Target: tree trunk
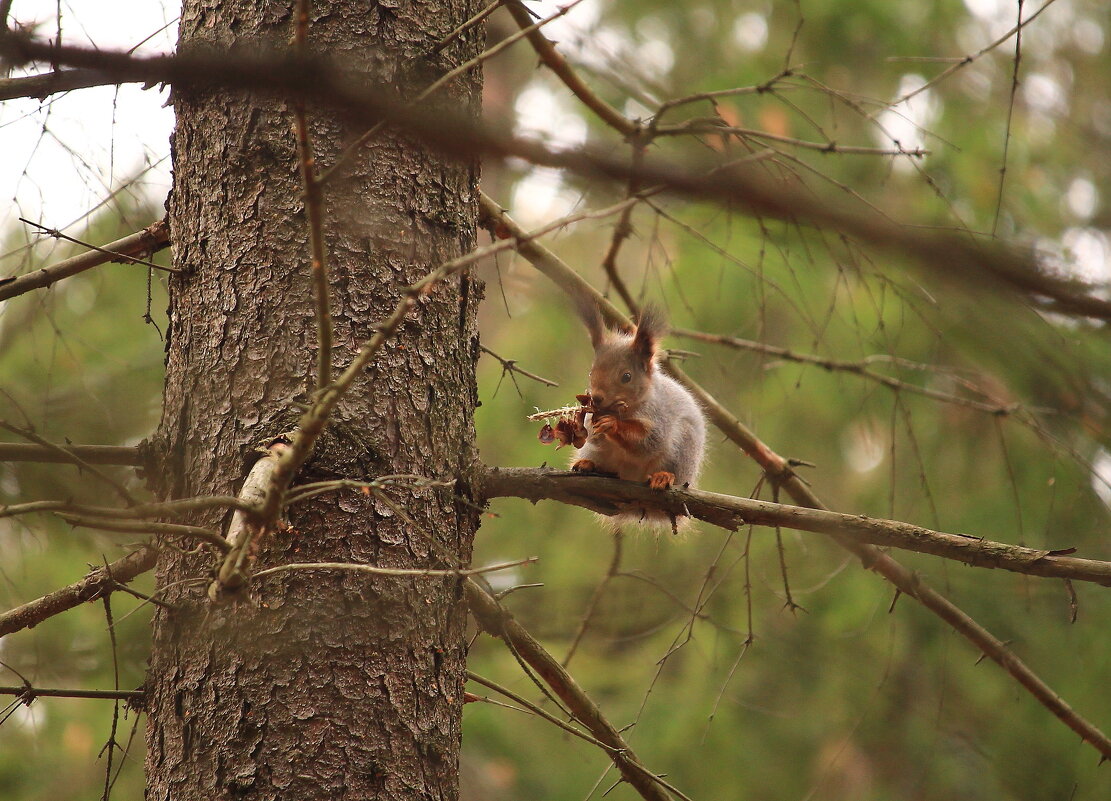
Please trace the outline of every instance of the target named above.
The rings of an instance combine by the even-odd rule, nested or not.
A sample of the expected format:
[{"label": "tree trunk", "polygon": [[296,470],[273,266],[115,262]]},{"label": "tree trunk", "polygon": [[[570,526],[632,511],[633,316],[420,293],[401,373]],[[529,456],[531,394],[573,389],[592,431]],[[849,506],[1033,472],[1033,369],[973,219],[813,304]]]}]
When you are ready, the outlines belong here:
[{"label": "tree trunk", "polygon": [[[291,571],[258,579],[243,602],[215,607],[204,596],[214,557],[166,549],[159,560],[158,580],[174,610],[157,612],[149,676],[148,799],[282,799],[456,798],[465,649],[460,581],[442,578],[389,579],[336,571]],[[169,210],[177,269],[171,288],[166,390],[159,439],[167,468],[156,480],[164,497],[236,493],[258,440],[288,430],[299,414],[291,400],[312,386],[316,339],[303,195],[290,105],[278,99],[237,93],[175,91],[174,186]],[[401,329],[338,407],[331,426],[297,481],[407,473],[458,482],[454,488],[393,491],[413,522],[405,523],[385,504],[352,489],[323,495],[288,510],[288,526],[260,545],[258,567],[298,561],[348,561],[396,567],[447,567],[447,552],[467,562],[478,517],[466,503],[473,452],[478,285],[465,274],[421,298]],[[335,368],[343,368],[400,297],[400,288],[475,244],[477,165],[445,162],[407,138],[387,131],[377,136],[324,191],[325,239],[330,259]],[[337,0],[312,4],[309,45],[349,69],[366,69],[410,97],[430,79],[480,52],[481,27],[430,58],[434,43],[478,10],[471,0],[361,4]],[[179,47],[290,46],[293,4],[185,0]],[[326,109],[308,109],[317,163],[326,168],[361,132]],[[480,79],[477,69],[442,92],[438,101],[478,112]],[[219,528],[219,514],[196,520]]]}]

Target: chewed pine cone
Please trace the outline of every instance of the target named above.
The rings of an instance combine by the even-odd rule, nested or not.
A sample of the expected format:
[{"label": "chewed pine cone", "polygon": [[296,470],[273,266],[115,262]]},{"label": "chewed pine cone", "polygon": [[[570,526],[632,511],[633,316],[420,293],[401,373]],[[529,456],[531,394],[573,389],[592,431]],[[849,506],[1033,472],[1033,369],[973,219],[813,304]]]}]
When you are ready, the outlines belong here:
[{"label": "chewed pine cone", "polygon": [[558,441],[557,449],[567,445],[572,445],[576,448],[582,448],[587,439],[588,433],[585,426],[585,415],[594,411],[591,396],[583,394],[575,396],[580,405],[576,407],[568,407],[550,412],[543,412],[530,416],[529,419],[558,418],[554,427],[547,421],[538,433],[539,442],[546,445]]}]

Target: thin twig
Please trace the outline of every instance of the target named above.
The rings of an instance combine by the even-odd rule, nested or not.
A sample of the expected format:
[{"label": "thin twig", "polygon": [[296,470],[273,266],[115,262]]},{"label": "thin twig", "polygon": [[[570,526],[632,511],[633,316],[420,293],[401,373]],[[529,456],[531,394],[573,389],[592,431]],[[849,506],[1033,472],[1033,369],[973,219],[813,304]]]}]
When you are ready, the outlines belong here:
[{"label": "thin twig", "polygon": [[481,350],[496,359],[502,366],[504,371],[516,373],[550,387],[559,387],[558,383],[542,377],[521,368],[517,364],[516,360],[505,359],[484,345],[480,345]]},{"label": "thin twig", "polygon": [[178,536],[201,541],[214,546],[226,554],[230,548],[228,543],[216,530],[198,526],[147,521],[115,520],[104,518],[76,515],[64,512],[56,512],[57,516],[71,525],[105,531],[124,533]]},{"label": "thin twig", "polygon": [[992,238],[996,236],[999,221],[1002,208],[1005,183],[1015,101],[1019,84],[1019,75],[1022,51],[1022,14],[1024,6],[1024,0],[1017,0],[1017,13],[1018,23],[1015,27],[1015,49],[1006,123],[1003,150],[999,172],[999,178],[994,216],[991,231]]},{"label": "thin twig", "polygon": [[612,753],[614,749],[594,737],[563,721],[505,687],[489,679],[468,671],[467,678],[512,700],[524,707],[523,711],[536,715],[552,723],[567,732],[575,736]]},{"label": "thin twig", "polygon": [[249,510],[254,509],[237,498],[222,496],[199,496],[160,503],[140,504],[127,508],[90,506],[62,501],[44,500],[4,506],[0,504],[0,518],[43,512],[63,512],[94,517],[124,519],[141,519],[152,517],[173,516],[193,511],[209,509],[238,509]]},{"label": "thin twig", "polygon": [[299,485],[287,493],[285,503],[286,507],[301,503],[308,499],[319,495],[344,489],[356,489],[373,493],[380,498],[384,498],[379,491],[391,486],[407,486],[411,488],[450,487],[455,484],[455,480],[441,481],[431,480],[424,477],[407,474],[400,474],[379,477],[368,481],[345,479],[307,483]]},{"label": "thin twig", "polygon": [[708,91],[668,100],[660,104],[653,118],[652,125],[658,125],[664,114],[673,109],[684,105],[705,100],[712,102],[716,107],[716,101],[721,98],[752,94],[763,94],[771,92],[777,83],[794,75],[794,70],[786,69],[763,83],[755,86],[728,88],[730,89]]},{"label": "thin twig", "polygon": [[[116,741],[119,719],[119,699],[115,699],[113,705],[113,714],[109,736],[105,745],[100,752],[101,757],[107,751],[104,786],[101,801],[109,801],[112,779],[112,768],[114,760],[115,750],[120,747]],[[119,667],[117,641],[111,606],[111,594],[104,594],[101,598],[104,610],[111,647],[114,687],[115,692],[119,693]]]},{"label": "thin twig", "polygon": [[677,328],[670,331],[674,335],[762,354],[787,361],[816,366],[831,372],[846,372],[880,384],[894,391],[905,391],[939,401],[965,407],[996,416],[1012,415],[1022,410],[1021,405],[983,402],[910,383],[872,370],[871,365],[880,359],[870,357],[857,361],[839,360],[795,351],[785,348],[756,341],[723,335],[712,334],[688,329]]},{"label": "thin twig", "polygon": [[[617,268],[617,257],[623,243],[632,233],[631,217],[634,210],[634,205],[629,205],[623,211],[616,225],[608,248],[602,262],[602,267],[610,283],[622,298],[631,313],[637,305]],[[648,142],[637,138],[632,143],[631,174],[628,181],[626,194],[630,199],[635,198],[641,187],[640,169],[643,165]]]},{"label": "thin twig", "polygon": [[25,704],[29,704],[37,698],[46,697],[89,699],[123,700],[132,702],[144,700],[145,694],[142,690],[124,691],[109,691],[70,689],[46,688],[39,688],[28,685],[19,686],[0,686],[0,695],[11,695],[20,696],[20,700]]},{"label": "thin twig", "polygon": [[[785,606],[793,615],[797,610],[808,611],[794,601],[790,587],[786,555],[782,537],[781,526],[774,526],[779,565],[785,596]],[[773,484],[773,501],[779,504],[779,484]]]},{"label": "thin twig", "polygon": [[975,53],[966,55],[941,73],[915,89],[892,101],[891,106],[903,103],[942,81],[957,71],[972,63],[984,55],[996,48],[1029,24],[1057,0],[1047,0],[1040,8],[1024,21],[1013,27],[991,43]]},{"label": "thin twig", "polygon": [[840,145],[832,141],[824,143],[808,141],[755,129],[736,127],[714,121],[693,120],[675,125],[663,126],[652,129],[653,136],[672,136],[710,134],[729,134],[744,138],[754,138],[779,142],[803,149],[807,149],[829,154],[883,156],[905,156],[920,158],[930,155],[930,151],[922,148],[906,149]]},{"label": "thin twig", "polygon": [[613,554],[607,571],[595,587],[579,625],[566,654],[560,664],[565,668],[568,666],[585,634],[607,588],[613,578],[619,574],[622,555],[623,534],[619,528],[613,535]]},{"label": "thin twig", "polygon": [[[322,192],[316,173],[315,159],[309,133],[304,101],[296,101],[294,105],[295,126],[299,161],[304,188],[305,209],[308,223],[312,282],[316,306],[317,340],[317,364],[316,389],[322,388],[330,384],[333,328],[330,306],[330,290],[323,230]],[[295,14],[294,53],[303,59],[308,53],[307,35],[311,0],[297,0]]]},{"label": "thin twig", "polygon": [[1069,617],[1070,623],[1076,623],[1078,616],[1079,603],[1077,593],[1070,579],[1065,579],[1064,583],[1069,599],[1069,607],[1070,613]]},{"label": "thin twig", "polygon": [[436,44],[430,51],[433,54],[437,53],[453,42],[462,35],[472,28],[480,24],[501,5],[502,0],[494,0],[472,17],[460,25]]},{"label": "thin twig", "polygon": [[539,556],[501,563],[479,568],[461,569],[422,569],[388,568],[362,564],[334,562],[304,563],[293,563],[263,569],[253,575],[257,578],[286,572],[304,570],[338,570],[388,576],[435,577],[464,577],[500,571],[519,566],[538,562]]},{"label": "thin twig", "polygon": [[[120,262],[128,264],[139,264],[162,271],[171,273],[178,272],[176,269],[155,263],[111,248],[93,245],[65,234],[58,230],[40,224],[19,216],[19,221],[39,229],[43,234],[56,239],[61,239],[79,245],[108,257],[106,261]],[[139,235],[149,233],[146,230]],[[139,248],[135,252],[143,252]]]}]

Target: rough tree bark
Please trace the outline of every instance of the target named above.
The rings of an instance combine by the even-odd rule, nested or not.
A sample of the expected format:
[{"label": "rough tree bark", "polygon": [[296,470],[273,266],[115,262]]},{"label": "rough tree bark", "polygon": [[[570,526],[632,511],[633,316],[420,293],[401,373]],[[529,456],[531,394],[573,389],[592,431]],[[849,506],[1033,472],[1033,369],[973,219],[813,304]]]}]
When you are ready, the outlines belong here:
[{"label": "rough tree bark", "polygon": [[[148,797],[154,799],[456,798],[465,648],[460,582],[444,578],[388,579],[348,573],[296,571],[261,578],[242,603],[215,607],[204,596],[212,559],[168,550],[159,557],[158,579],[175,610],[156,614],[149,676]],[[166,388],[158,441],[167,467],[155,480],[164,497],[236,493],[251,449],[261,438],[289,430],[299,411],[290,400],[312,386],[316,340],[304,205],[291,110],[282,100],[239,93],[175,91],[174,184],[169,210],[178,274],[172,278]],[[337,409],[333,425],[297,481],[405,472],[458,481],[455,492],[467,496],[473,455],[477,284],[464,274],[422,297],[404,325]],[[335,340],[333,367],[341,369],[400,297],[399,290],[439,263],[474,247],[478,165],[446,163],[409,138],[385,132],[325,188],[325,234],[330,261]],[[289,527],[261,545],[258,567],[297,561],[349,561],[401,567],[448,567],[447,552],[467,562],[478,515],[448,489],[424,489],[396,496],[416,524],[406,525],[387,506],[353,490],[321,496],[289,510]],[[434,43],[478,10],[473,0],[364,4],[335,0],[313,3],[309,47],[353,68],[372,70],[406,97],[481,50],[482,26],[431,57]],[[293,3],[184,0],[179,47],[290,46]],[[310,129],[318,164],[325,168],[362,131],[309,108]],[[455,82],[435,100],[477,113],[481,78],[477,70]],[[196,521],[220,526],[219,515]]]}]

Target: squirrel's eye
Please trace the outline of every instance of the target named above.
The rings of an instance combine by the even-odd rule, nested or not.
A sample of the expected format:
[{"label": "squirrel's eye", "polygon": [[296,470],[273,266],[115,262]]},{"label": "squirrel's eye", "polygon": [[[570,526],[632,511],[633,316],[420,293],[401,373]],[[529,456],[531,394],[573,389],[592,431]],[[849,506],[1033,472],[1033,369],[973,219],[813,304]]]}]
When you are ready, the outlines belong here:
[{"label": "squirrel's eye", "polygon": [[622,374],[621,379],[622,383],[628,383],[632,380],[632,376],[631,372],[627,371]]}]

